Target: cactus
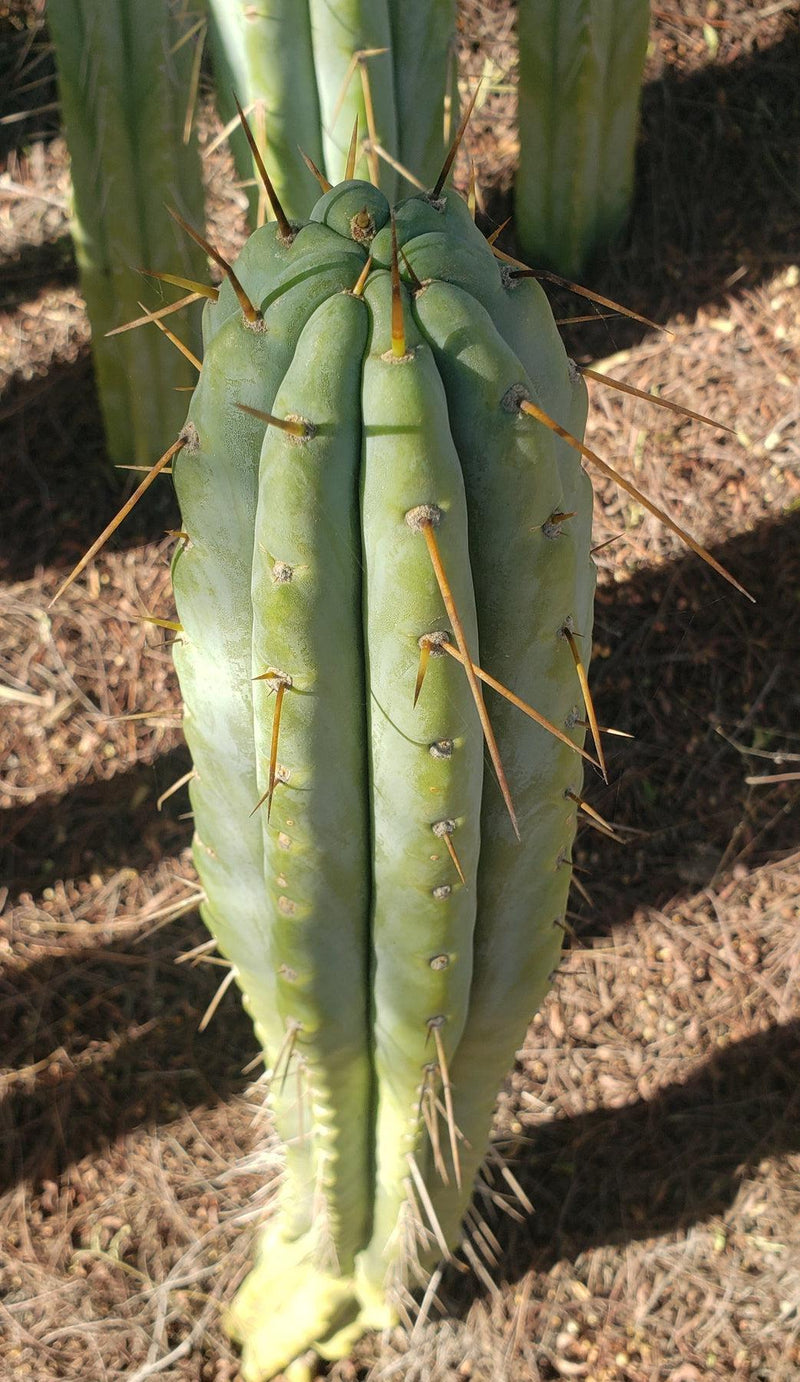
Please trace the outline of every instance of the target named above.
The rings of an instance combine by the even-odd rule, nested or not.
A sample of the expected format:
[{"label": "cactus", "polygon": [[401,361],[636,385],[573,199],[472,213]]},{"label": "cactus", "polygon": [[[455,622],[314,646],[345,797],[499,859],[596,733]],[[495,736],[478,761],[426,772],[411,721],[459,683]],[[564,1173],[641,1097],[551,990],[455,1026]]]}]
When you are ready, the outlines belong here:
[{"label": "cactus", "polygon": [[[243,1347],[243,1378],[263,1382],[312,1349],[326,1359],[342,1357],[364,1330],[392,1325],[410,1288],[457,1251],[476,1260],[465,1213],[489,1138],[496,1092],[558,962],[584,760],[606,772],[583,661],[591,645],[594,570],[590,549],[592,490],[581,456],[612,477],[738,587],[709,554],[583,443],[587,375],[568,360],[536,276],[486,243],[459,194],[442,190],[453,151],[432,191],[391,206],[378,187],[351,177],[322,194],[306,223],[291,224],[275,200],[275,219],[254,232],[204,313],[204,360],[184,428],[139,487],[142,493],[170,461],[183,521],[171,567],[177,617],[174,652],[193,763],[194,858],[205,896],[202,914],[240,989],[265,1059],[271,1108],[286,1151],[282,1184],[255,1263],[228,1312],[228,1329]],[[69,584],[114,530],[114,520],[64,584]],[[596,758],[582,745],[588,722]]]},{"label": "cactus", "polygon": [[519,162],[515,186],[515,220],[520,246],[527,258],[575,279],[594,255],[606,249],[626,221],[632,195],[639,98],[649,27],[649,0],[520,0],[518,19],[519,65]]},{"label": "cactus", "polygon": [[166,435],[175,434],[186,408],[176,388],[191,383],[191,370],[156,330],[106,338],[106,332],[141,313],[142,282],[134,271],[155,264],[167,251],[177,274],[196,278],[203,261],[170,220],[164,203],[171,202],[192,219],[203,219],[203,194],[197,145],[183,141],[190,46],[175,48],[183,29],[178,1],[150,0],[50,0],[46,14],[56,53],[61,104],[71,162],[73,239],[92,332],[92,352],[109,456],[113,463],[145,464]]},{"label": "cactus", "polygon": [[[245,108],[253,107],[259,146],[276,193],[290,218],[306,217],[316,199],[317,189],[300,150],[331,180],[338,180],[345,165],[354,123],[425,184],[434,180],[444,155],[444,105],[454,72],[455,0],[323,0],[261,0],[257,6],[245,0],[206,0],[218,105],[224,121],[236,121],[235,91]],[[354,172],[360,177],[371,176],[393,201],[400,187],[397,172],[377,155],[361,152]],[[240,177],[252,184],[253,166],[245,134],[239,129],[232,134],[232,145]],[[254,185],[250,206],[257,224],[263,219],[257,204],[264,194]]]},{"label": "cactus", "polygon": [[[460,1243],[460,1222],[488,1139],[496,1091],[558,958],[582,765],[573,628],[589,643],[594,571],[589,555],[592,489],[573,449],[523,410],[527,399],[576,434],[583,430],[586,386],[568,362],[540,286],[501,268],[457,194],[436,192],[403,201],[393,217],[403,272],[393,251],[389,202],[373,185],[352,179],[322,195],[306,224],[283,235],[272,222],[253,234],[235,267],[243,309],[229,280],[206,311],[204,364],[172,470],[184,528],[171,573],[181,631],[174,651],[196,776],[190,786],[205,920],[233,968],[272,1071],[271,1097],[286,1151],[285,1181],[256,1266],[230,1311],[230,1328],[244,1345],[245,1377],[269,1377],[310,1344],[328,1358],[342,1353],[363,1328],[388,1324],[413,1260],[428,1265]],[[561,733],[556,735],[498,696],[489,719],[475,668],[503,678]],[[427,1226],[416,1222],[415,1177],[433,1206]],[[447,1105],[440,1138],[428,1130],[440,1096]],[[495,767],[484,768],[484,732]]]}]

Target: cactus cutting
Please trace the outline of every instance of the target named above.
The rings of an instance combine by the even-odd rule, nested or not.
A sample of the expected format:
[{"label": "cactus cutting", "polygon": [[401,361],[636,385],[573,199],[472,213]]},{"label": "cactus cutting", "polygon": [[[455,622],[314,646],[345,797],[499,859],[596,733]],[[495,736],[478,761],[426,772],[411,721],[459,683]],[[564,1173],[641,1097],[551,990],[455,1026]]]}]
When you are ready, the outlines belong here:
[{"label": "cactus cutting", "polygon": [[668,515],[583,443],[588,375],[568,359],[540,282],[485,240],[460,194],[445,187],[454,149],[433,188],[391,206],[382,190],[352,175],[323,193],[304,224],[288,220],[263,170],[276,218],[253,233],[233,267],[192,231],[226,274],[204,308],[202,364],[184,428],[69,578],[81,570],[169,462],[182,515],[171,571],[176,605],[174,656],[193,766],[194,860],[205,895],[202,914],[251,1017],[267,1068],[270,1107],[286,1153],[282,1182],[252,1269],[228,1312],[228,1329],[242,1346],[244,1378],[264,1382],[310,1350],[327,1360],[344,1356],[361,1333],[407,1318],[411,1293],[430,1285],[443,1258],[474,1262],[469,1200],[489,1143],[496,1094],[559,960],[568,888],[585,764],[605,776],[604,749],[587,682],[595,578],[591,550],[592,488],[584,462],[616,480],[737,588],[743,587]]}]

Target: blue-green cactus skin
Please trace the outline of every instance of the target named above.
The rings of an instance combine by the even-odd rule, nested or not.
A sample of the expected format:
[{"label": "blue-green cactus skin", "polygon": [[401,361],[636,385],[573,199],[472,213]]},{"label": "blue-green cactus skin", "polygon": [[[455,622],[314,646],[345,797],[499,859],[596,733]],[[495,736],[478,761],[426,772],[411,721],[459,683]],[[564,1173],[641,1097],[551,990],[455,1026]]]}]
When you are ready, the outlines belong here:
[{"label": "blue-green cactus skin", "polygon": [[[359,178],[373,175],[391,201],[411,184],[396,168],[397,162],[423,185],[435,178],[459,119],[455,60],[456,0],[268,0],[205,0],[218,106],[225,125],[237,119],[233,91],[248,110],[252,109],[262,155],[280,202],[291,219],[305,219],[319,194],[316,182],[302,159],[301,149],[332,183],[344,176],[355,120],[360,133],[354,174]],[[230,140],[240,176],[248,189],[254,225],[263,206],[263,195],[253,178],[253,161],[243,131],[235,129]],[[394,163],[362,146],[372,136]],[[269,132],[266,138],[259,134],[260,124]]]},{"label": "blue-green cactus skin", "polygon": [[[594,571],[589,552],[591,489],[574,450],[519,408],[526,397],[578,435],[585,420],[585,386],[565,355],[539,285],[506,276],[456,193],[410,198],[396,208],[396,233],[411,270],[400,261],[404,338],[393,342],[389,205],[377,189],[356,180],[327,192],[289,245],[269,225],[253,234],[235,268],[260,318],[248,323],[229,285],[205,311],[205,357],[174,472],[184,531],[172,567],[180,631],[175,651],[194,766],[195,861],[206,895],[204,917],[235,973],[271,1073],[270,1102],[287,1153],[283,1182],[254,1267],[229,1312],[228,1327],[243,1345],[243,1377],[262,1382],[312,1347],[324,1357],[342,1357],[365,1328],[390,1324],[412,1261],[425,1266],[458,1247],[470,1191],[488,1141],[496,1093],[558,960],[582,770],[580,756],[491,690],[484,696],[518,818],[518,839],[484,745],[478,708],[462,663],[437,646],[417,687],[422,642],[431,634],[459,642],[431,556],[437,547],[472,663],[493,675],[582,744],[580,689],[564,628],[575,629],[589,650]],[[452,1107],[453,1120],[429,1124],[435,1097]],[[288,432],[240,407],[290,421]]]},{"label": "blue-green cactus skin", "polygon": [[[193,280],[202,274],[203,258],[166,212],[167,202],[195,223],[203,218],[203,189],[196,137],[185,141],[183,131],[192,54],[184,7],[176,0],[48,0],[47,21],[57,65],[61,111],[70,156],[72,237],[92,333],[93,363],[109,458],[114,465],[149,465],[158,446],[179,427],[185,404],[179,389],[192,384],[192,368],[153,326],[121,334],[107,334],[142,314],[139,298],[155,301],[138,270],[172,268],[173,272]],[[197,348],[191,332],[187,344]]]},{"label": "blue-green cactus skin", "polygon": [[520,0],[518,15],[520,156],[515,185],[515,221],[520,245],[529,262],[577,278],[593,256],[606,251],[626,221],[632,197],[639,103],[650,21],[650,0]]}]

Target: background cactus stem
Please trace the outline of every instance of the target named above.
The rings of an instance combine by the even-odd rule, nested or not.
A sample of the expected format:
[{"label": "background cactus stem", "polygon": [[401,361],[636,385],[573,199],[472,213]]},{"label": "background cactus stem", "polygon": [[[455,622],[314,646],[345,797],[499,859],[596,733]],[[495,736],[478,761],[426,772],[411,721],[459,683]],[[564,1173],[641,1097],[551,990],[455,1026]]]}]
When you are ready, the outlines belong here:
[{"label": "background cactus stem", "polygon": [[632,194],[639,100],[649,30],[650,10],[648,0],[522,0],[518,13],[520,154],[515,183],[515,220],[524,253],[541,264],[575,278],[595,255],[610,248],[627,219]]},{"label": "background cactus stem", "polygon": [[[191,219],[203,219],[203,191],[196,137],[183,135],[193,53],[185,7],[177,0],[137,0],[133,7],[124,0],[50,0],[46,17],[55,51],[61,108],[70,157],[72,238],[91,327],[93,363],[109,458],[113,464],[145,464],[180,426],[184,408],[174,389],[192,381],[186,365],[152,332],[145,336],[109,337],[113,327],[133,316],[137,299],[135,269],[167,252],[181,278],[197,279],[203,264],[195,249],[178,234],[166,214],[165,203],[174,203]],[[197,344],[193,328],[188,344],[193,352]]]}]

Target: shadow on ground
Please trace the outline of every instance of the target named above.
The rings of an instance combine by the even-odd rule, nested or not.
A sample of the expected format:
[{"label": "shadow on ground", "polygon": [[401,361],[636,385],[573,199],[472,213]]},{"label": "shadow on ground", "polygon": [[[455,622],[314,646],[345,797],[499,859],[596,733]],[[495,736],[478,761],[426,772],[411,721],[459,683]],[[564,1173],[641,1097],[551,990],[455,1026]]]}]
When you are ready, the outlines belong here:
[{"label": "shadow on ground", "polygon": [[[800,1020],[754,1035],[715,1053],[684,1082],[668,1086],[650,1100],[640,1100],[621,1109],[604,1109],[554,1121],[529,1131],[530,1142],[513,1163],[516,1176],[535,1205],[535,1213],[518,1224],[498,1214],[491,1223],[504,1251],[496,1274],[507,1282],[521,1279],[529,1269],[547,1273],[560,1258],[572,1261],[591,1248],[640,1240],[677,1231],[727,1211],[744,1180],[764,1158],[800,1152],[800,1090],[795,1076],[800,1055]],[[462,1315],[483,1288],[473,1279],[450,1272],[442,1286],[449,1308]]]},{"label": "shadow on ground", "polygon": [[10,258],[0,257],[0,311],[11,311],[29,301],[31,297],[49,288],[77,284],[78,274],[71,238],[66,234],[53,241],[46,241],[38,245],[25,244]]},{"label": "shadow on ground", "polygon": [[49,44],[40,42],[42,31],[39,17],[32,10],[26,15],[20,6],[4,5],[0,17],[0,160],[5,161],[12,150],[25,150],[34,141],[52,139],[59,132],[59,112],[53,108],[57,100],[54,54]]},{"label": "shadow on ground", "polygon": [[174,964],[175,955],[208,937],[198,917],[170,926],[166,940],[162,933],[140,945],[115,942],[60,954],[51,950],[47,957],[0,981],[0,1048],[14,1073],[0,1104],[0,1193],[24,1178],[34,1186],[57,1175],[89,1153],[130,1131],[169,1121],[193,1106],[216,1104],[247,1084],[240,1071],[256,1051],[251,1025],[238,1002],[229,994],[207,1033],[198,1035],[198,1022],[219,984],[220,969]]},{"label": "shadow on ground", "polygon": [[0,810],[0,876],[14,897],[25,891],[36,892],[60,879],[79,879],[108,868],[130,867],[142,870],[164,858],[178,853],[191,841],[191,823],[177,818],[190,809],[186,787],[169,799],[161,813],[156,810],[156,799],[192,767],[187,748],[181,747],[163,755],[150,765],[139,763],[107,779],[89,780],[64,795],[45,794],[31,804]]},{"label": "shadow on ground", "polygon": [[634,741],[608,739],[610,786],[587,778],[586,795],[607,819],[632,830],[621,846],[588,828],[581,832],[575,857],[590,871],[584,877],[595,907],[576,902],[586,930],[597,935],[628,919],[634,906],[657,906],[683,892],[694,892],[741,861],[752,867],[800,844],[800,783],[748,786],[746,777],[782,772],[769,755],[799,751],[800,696],[795,672],[800,662],[800,514],[794,513],[738,536],[714,552],[757,598],[752,606],[693,557],[641,571],[625,583],[602,585],[597,597],[592,687],[600,723],[633,732]]},{"label": "shadow on ground", "polygon": [[[102,425],[89,350],[84,347],[74,361],[54,364],[43,377],[15,381],[0,398],[0,451],[5,459],[0,478],[0,507],[3,517],[3,542],[0,554],[0,577],[10,582],[28,580],[44,567],[55,566],[62,577],[74,566],[143,477],[139,473],[114,470],[107,459]],[[179,527],[178,510],[169,476],[155,483],[109,545],[109,550],[122,550],[163,538],[165,529]]]}]

